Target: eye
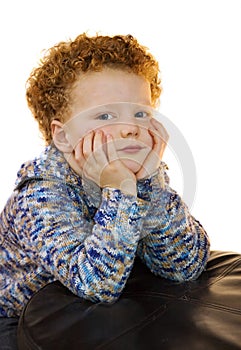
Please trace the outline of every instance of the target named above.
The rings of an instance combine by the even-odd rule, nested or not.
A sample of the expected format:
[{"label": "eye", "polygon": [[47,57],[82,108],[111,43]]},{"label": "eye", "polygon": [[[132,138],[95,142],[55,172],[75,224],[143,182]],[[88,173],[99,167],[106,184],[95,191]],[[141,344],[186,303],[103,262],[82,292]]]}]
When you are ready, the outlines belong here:
[{"label": "eye", "polygon": [[103,120],[109,120],[114,118],[115,116],[113,114],[109,113],[101,113],[103,114],[99,114],[96,118],[96,119]]},{"label": "eye", "polygon": [[146,118],[150,117],[150,113],[145,111],[138,111],[140,112],[136,112],[134,116],[137,118]]}]

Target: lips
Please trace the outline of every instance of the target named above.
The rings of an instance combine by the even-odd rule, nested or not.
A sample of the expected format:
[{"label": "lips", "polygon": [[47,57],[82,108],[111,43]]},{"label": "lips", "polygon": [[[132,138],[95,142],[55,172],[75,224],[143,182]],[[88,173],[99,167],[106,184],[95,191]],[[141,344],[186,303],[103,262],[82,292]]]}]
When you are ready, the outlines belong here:
[{"label": "lips", "polygon": [[138,145],[128,145],[130,146],[126,146],[118,150],[119,151],[127,153],[136,153],[143,149],[145,147],[142,147]]}]

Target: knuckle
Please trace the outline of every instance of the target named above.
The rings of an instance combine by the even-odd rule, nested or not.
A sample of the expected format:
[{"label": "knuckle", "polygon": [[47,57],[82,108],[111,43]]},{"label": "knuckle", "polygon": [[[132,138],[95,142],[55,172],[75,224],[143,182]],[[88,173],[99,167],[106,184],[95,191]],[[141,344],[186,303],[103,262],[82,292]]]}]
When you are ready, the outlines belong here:
[{"label": "knuckle", "polygon": [[88,151],[84,149],[82,152],[84,157],[87,158],[89,157],[89,152]]},{"label": "knuckle", "polygon": [[81,163],[83,159],[82,158],[81,154],[77,153],[75,153],[75,160],[79,163]]}]

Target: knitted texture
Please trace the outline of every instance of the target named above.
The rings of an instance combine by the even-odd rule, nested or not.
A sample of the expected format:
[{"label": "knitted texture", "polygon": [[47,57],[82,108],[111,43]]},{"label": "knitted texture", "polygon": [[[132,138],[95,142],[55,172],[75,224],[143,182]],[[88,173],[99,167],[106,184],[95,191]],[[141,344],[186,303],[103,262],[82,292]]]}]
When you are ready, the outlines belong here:
[{"label": "knitted texture", "polygon": [[202,226],[190,213],[178,194],[170,188],[168,179],[162,162],[159,170],[149,178],[137,182],[137,196],[127,195],[117,189],[111,188],[100,189],[96,185],[82,179],[73,172],[61,153],[52,145],[47,147],[39,157],[23,164],[18,173],[15,190],[7,202],[0,216],[0,317],[19,316],[30,297],[47,283],[58,280],[77,295],[95,302],[114,302],[119,298],[131,271],[136,254],[140,257],[154,274],[177,281],[196,279],[204,269],[209,255],[209,241],[206,233]]}]

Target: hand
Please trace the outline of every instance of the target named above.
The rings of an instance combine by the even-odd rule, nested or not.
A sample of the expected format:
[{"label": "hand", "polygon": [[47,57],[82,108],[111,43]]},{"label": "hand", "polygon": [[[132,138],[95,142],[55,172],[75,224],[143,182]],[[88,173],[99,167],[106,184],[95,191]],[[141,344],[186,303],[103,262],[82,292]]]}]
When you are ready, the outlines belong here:
[{"label": "hand", "polygon": [[148,130],[153,140],[153,145],[151,150],[144,161],[141,168],[140,169],[136,175],[136,179],[138,180],[146,177],[149,176],[157,170],[160,164],[160,160],[161,160],[166,147],[166,146],[169,136],[166,130],[161,123],[156,120],[157,119],[152,118],[151,121],[151,125],[149,129]]},{"label": "hand", "polygon": [[95,182],[100,188],[109,187],[119,189],[125,193],[129,194],[136,195],[136,181],[135,174],[128,169],[118,157],[112,136],[108,134],[105,139],[103,132],[100,130],[92,131],[83,138],[81,140],[74,150],[75,160],[80,168],[83,176]]}]

